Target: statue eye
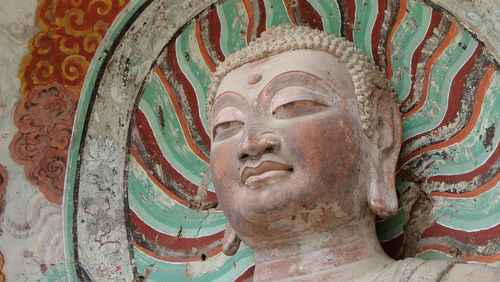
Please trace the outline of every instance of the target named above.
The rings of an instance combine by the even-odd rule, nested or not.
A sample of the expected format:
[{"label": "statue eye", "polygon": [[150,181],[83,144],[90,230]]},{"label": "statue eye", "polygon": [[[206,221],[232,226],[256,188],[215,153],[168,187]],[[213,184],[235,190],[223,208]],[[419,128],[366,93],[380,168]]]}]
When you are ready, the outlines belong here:
[{"label": "statue eye", "polygon": [[279,118],[291,118],[299,116],[311,114],[322,111],[326,108],[328,108],[328,106],[322,103],[316,101],[306,100],[296,100],[298,101],[293,101],[280,105],[274,109],[272,113],[274,117]]},{"label": "statue eye", "polygon": [[218,112],[213,121],[212,138],[213,141],[219,141],[230,137],[234,135],[241,129],[244,124],[244,116],[242,112],[236,108],[231,106],[225,108]]},{"label": "statue eye", "polygon": [[218,140],[222,140],[230,137],[236,134],[241,128],[244,124],[242,121],[234,120],[232,121],[228,121],[222,122],[216,125],[213,130],[213,140],[217,141]]}]

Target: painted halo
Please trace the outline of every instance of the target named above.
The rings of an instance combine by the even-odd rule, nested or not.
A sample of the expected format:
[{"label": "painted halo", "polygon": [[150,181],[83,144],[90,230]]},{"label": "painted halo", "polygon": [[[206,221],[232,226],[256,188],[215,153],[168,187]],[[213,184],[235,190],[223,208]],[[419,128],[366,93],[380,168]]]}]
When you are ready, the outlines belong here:
[{"label": "painted halo", "polygon": [[[317,0],[258,0],[196,1],[136,0],[130,2],[114,23],[97,52],[89,70],[79,103],[69,156],[64,200],[65,218],[65,246],[69,278],[104,280],[114,279],[187,280],[245,280],[253,275],[252,251],[244,245],[234,257],[226,257],[220,252],[225,222],[210,181],[208,165],[210,143],[207,131],[205,97],[215,65],[236,50],[240,49],[267,28],[281,23],[304,24],[347,37],[379,65],[393,85],[401,102],[404,127],[404,141],[399,163],[398,186],[400,210],[395,218],[377,223],[377,230],[381,243],[393,257],[417,254],[424,259],[434,259],[451,255],[458,247],[464,260],[500,265],[500,245],[492,243],[499,239],[500,227],[500,191],[499,138],[500,78],[498,63],[479,40],[448,15],[415,0],[359,0],[341,1]],[[423,216],[428,225],[418,222]]]}]

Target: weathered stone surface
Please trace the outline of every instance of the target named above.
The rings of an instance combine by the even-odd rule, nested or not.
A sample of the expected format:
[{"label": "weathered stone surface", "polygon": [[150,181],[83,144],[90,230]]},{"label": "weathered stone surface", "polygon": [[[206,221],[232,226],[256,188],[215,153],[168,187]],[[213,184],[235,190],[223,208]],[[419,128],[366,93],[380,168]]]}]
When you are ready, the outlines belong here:
[{"label": "weathered stone surface", "polygon": [[456,17],[459,22],[467,27],[472,33],[477,35],[490,51],[495,58],[497,62],[500,62],[500,6],[496,0],[485,0],[467,1],[463,0],[459,1],[449,0],[423,0],[423,2],[430,4],[434,7],[436,7],[445,11]]},{"label": "weathered stone surface", "polygon": [[[107,57],[102,59],[106,61],[94,93],[88,112],[81,111],[77,116],[77,120],[86,122],[87,131],[85,136],[76,135],[72,144],[74,153],[79,147],[78,177],[74,183],[69,183],[72,191],[77,190],[74,200],[75,212],[75,224],[72,230],[74,239],[74,253],[77,258],[76,275],[81,278],[90,277],[97,280],[120,279],[129,279],[135,276],[136,270],[130,251],[132,247],[125,222],[128,216],[126,207],[127,191],[125,187],[126,173],[125,167],[130,145],[128,141],[129,123],[135,103],[135,98],[140,91],[142,84],[155,62],[157,56],[175,32],[185,23],[190,20],[214,1],[156,1],[142,4],[144,9],[127,30],[128,34],[123,38]],[[104,44],[108,44],[107,40],[118,40],[110,36],[104,39]],[[190,12],[184,13],[176,12],[185,9]],[[155,32],[143,32],[149,30]]]}]

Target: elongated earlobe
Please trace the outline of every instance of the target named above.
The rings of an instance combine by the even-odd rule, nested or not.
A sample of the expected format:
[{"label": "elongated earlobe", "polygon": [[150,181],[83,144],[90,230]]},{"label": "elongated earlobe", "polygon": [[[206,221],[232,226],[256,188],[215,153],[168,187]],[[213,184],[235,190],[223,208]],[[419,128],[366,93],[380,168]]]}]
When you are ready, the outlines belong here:
[{"label": "elongated earlobe", "polygon": [[371,178],[370,189],[368,198],[368,202],[371,210],[380,218],[387,218],[393,216],[397,213],[398,207],[398,203],[396,190],[394,180],[394,172],[390,175],[384,176],[388,179],[380,179],[380,168],[374,164],[372,165]]},{"label": "elongated earlobe", "polygon": [[371,209],[378,217],[385,218],[397,214],[398,204],[395,182],[395,171],[401,144],[402,132],[402,124],[399,110],[397,105],[389,93],[379,90],[374,93],[373,99],[376,109],[376,120],[377,122],[372,139],[376,146],[376,149],[372,157],[370,189],[368,195],[368,202]]},{"label": "elongated earlobe", "polygon": [[227,220],[226,223],[226,227],[222,244],[222,252],[228,256],[232,256],[236,253],[239,248],[239,246],[241,241],[236,234],[231,226]]}]

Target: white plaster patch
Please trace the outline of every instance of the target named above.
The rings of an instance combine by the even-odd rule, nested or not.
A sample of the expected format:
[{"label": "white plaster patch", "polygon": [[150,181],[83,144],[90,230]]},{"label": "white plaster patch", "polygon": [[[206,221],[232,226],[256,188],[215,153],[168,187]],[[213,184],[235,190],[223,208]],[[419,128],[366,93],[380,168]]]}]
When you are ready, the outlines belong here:
[{"label": "white plaster patch", "polygon": [[26,208],[26,212],[25,219],[21,220],[13,218],[10,213],[5,213],[2,227],[4,231],[13,237],[19,240],[27,239],[26,248],[23,251],[25,257],[31,257],[37,262],[41,264],[56,264],[64,262],[64,255],[62,219],[62,211],[61,206],[51,203],[38,191],[30,199]]},{"label": "white plaster patch", "polygon": [[[24,222],[29,211],[27,207],[27,200],[35,194],[41,194],[38,189],[29,183],[24,174],[24,167],[12,160],[9,150],[9,145],[12,139],[18,131],[13,122],[13,113],[18,102],[21,98],[20,90],[20,81],[17,76],[19,66],[24,55],[28,54],[28,42],[39,30],[35,23],[35,15],[38,2],[34,0],[3,0],[0,12],[0,163],[6,167],[8,174],[8,182],[7,191],[4,198],[6,202],[2,227],[5,223],[7,215],[16,222]],[[26,237],[20,238],[14,237],[3,228],[4,232],[0,239],[0,251],[4,254],[5,263],[2,271],[5,275],[7,281],[38,281],[43,275],[39,262],[32,257],[38,252],[31,247],[33,247]],[[58,232],[62,235],[62,228]]]},{"label": "white plaster patch", "polygon": [[91,139],[89,143],[90,143],[90,154],[86,156],[87,164],[84,166],[91,171],[96,169],[102,164],[110,168],[116,168],[120,160],[118,159],[119,152],[116,147],[115,142],[112,138],[105,138],[101,135],[96,139]]},{"label": "white plaster patch", "polygon": [[111,87],[111,91],[110,92],[112,99],[118,103],[122,103],[127,100],[128,96],[124,90],[120,89],[120,88],[117,84],[113,84]]},{"label": "white plaster patch", "polygon": [[[141,166],[136,162],[131,160],[129,170],[130,168],[130,173],[140,182],[145,186],[149,183],[151,182]],[[173,207],[176,203],[176,201],[167,196],[161,195],[157,192],[155,192],[153,198],[154,200],[158,202],[158,204],[166,208],[168,208]]]},{"label": "white plaster patch", "polygon": [[223,254],[224,253],[219,253],[219,254],[204,261],[198,261],[188,262],[186,265],[186,271],[187,277],[192,278],[196,278],[206,274],[213,271],[218,270],[221,266],[225,264],[229,257]]}]

